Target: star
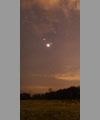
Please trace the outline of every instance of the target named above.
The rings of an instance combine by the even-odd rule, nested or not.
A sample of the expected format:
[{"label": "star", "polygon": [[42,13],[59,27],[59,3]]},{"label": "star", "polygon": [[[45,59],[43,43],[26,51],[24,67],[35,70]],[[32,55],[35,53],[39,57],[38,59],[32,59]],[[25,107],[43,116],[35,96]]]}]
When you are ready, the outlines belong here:
[{"label": "star", "polygon": [[43,38],[43,42],[44,41],[47,39]]}]

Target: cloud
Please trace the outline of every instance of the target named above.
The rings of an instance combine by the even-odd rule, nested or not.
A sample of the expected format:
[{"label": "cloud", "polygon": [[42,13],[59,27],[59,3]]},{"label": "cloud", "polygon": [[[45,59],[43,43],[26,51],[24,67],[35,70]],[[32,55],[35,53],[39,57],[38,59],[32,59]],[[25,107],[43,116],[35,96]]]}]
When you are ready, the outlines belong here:
[{"label": "cloud", "polygon": [[60,1],[61,0],[21,0],[21,8],[26,8],[27,9],[31,8],[35,5],[37,5],[46,10],[48,10],[54,8],[56,7],[54,6],[58,6]]},{"label": "cloud", "polygon": [[44,74],[33,74],[32,77],[43,79],[44,78],[50,79],[49,78],[60,80],[73,81],[80,81],[80,72],[78,71],[74,72],[72,72],[61,74],[62,73],[58,74],[54,74],[50,75]]},{"label": "cloud", "polygon": [[43,9],[48,10],[54,9],[56,6],[56,9],[59,5],[60,1],[58,0],[37,0],[37,4],[39,4]]},{"label": "cloud", "polygon": [[76,74],[77,75],[65,74],[56,74],[55,78],[58,79],[62,80],[66,80],[69,81],[67,80],[71,81],[75,80],[73,81],[77,80],[75,81],[79,80],[78,81],[80,80],[80,76]]},{"label": "cloud", "polygon": [[80,11],[80,0],[64,0],[62,4],[62,10],[67,17],[72,10],[76,11]]},{"label": "cloud", "polygon": [[[80,10],[80,0],[68,0],[68,6],[69,9]],[[67,1],[67,0],[66,0],[66,1]]]},{"label": "cloud", "polygon": [[21,8],[27,9],[31,9],[34,5],[37,6],[38,6],[43,9],[46,10],[58,10],[56,9],[60,10],[59,9],[63,10],[63,12],[68,13],[68,11],[73,10],[78,10],[79,12],[80,8],[80,0],[21,0]]}]

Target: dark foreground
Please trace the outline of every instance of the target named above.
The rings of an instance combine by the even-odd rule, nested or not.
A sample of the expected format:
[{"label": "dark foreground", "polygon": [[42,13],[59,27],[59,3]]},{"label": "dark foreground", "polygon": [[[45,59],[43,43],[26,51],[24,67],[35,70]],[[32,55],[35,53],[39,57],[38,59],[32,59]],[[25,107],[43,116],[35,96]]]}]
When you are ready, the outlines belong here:
[{"label": "dark foreground", "polygon": [[42,101],[42,100],[33,101],[29,100],[31,101],[21,101],[21,120],[80,120],[80,102],[78,101],[64,101],[58,100],[60,101],[55,101],[51,100],[53,101],[46,100]]}]

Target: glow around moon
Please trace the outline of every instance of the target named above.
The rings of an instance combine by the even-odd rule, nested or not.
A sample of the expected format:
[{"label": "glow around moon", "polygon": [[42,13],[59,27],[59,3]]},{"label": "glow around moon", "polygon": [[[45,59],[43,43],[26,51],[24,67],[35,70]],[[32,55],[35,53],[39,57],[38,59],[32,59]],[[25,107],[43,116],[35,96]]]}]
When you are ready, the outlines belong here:
[{"label": "glow around moon", "polygon": [[50,48],[48,47],[50,47],[52,46],[48,43],[47,42],[46,47]]}]

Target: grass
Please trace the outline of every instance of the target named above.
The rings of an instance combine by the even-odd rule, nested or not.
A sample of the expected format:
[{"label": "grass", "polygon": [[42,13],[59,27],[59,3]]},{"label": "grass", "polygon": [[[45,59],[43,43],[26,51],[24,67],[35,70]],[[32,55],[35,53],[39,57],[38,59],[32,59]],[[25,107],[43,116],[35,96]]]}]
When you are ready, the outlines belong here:
[{"label": "grass", "polygon": [[54,101],[44,100],[43,101],[41,100],[34,101],[34,100],[32,101],[21,101],[21,112],[20,114],[21,120],[80,120],[80,102],[78,101],[56,101],[52,100]]}]

